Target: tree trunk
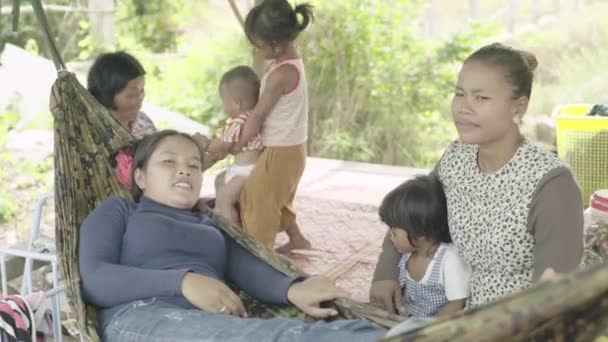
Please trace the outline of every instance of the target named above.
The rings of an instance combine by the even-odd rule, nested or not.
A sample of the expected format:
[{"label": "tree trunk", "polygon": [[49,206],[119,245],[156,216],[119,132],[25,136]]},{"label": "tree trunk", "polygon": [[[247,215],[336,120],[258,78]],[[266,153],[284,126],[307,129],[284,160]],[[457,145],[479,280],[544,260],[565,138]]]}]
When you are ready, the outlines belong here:
[{"label": "tree trunk", "polygon": [[470,0],[469,3],[469,13],[470,19],[471,21],[475,21],[479,19],[479,4],[478,0]]},{"label": "tree trunk", "polygon": [[539,0],[532,0],[531,2],[532,22],[534,24],[538,24],[541,16],[541,12]]},{"label": "tree trunk", "polygon": [[[264,59],[260,52],[252,46],[251,48],[252,60],[253,68],[260,78],[264,75]],[[243,29],[244,31],[244,18],[239,11],[234,0],[227,0],[237,20]],[[252,7],[260,5],[264,0],[254,0]]]},{"label": "tree trunk", "polygon": [[575,10],[579,10],[583,8],[584,6],[585,8],[585,1],[583,0],[575,0]]},{"label": "tree trunk", "polygon": [[115,30],[114,13],[115,9],[113,0],[88,0],[88,9],[94,12],[89,13],[89,18],[91,25],[90,27],[92,40],[103,46],[108,46],[115,43]]},{"label": "tree trunk", "polygon": [[435,24],[435,4],[433,0],[427,0],[428,6],[425,12],[425,29],[427,36],[431,38],[435,38],[436,31]]},{"label": "tree trunk", "polygon": [[513,33],[515,28],[515,23],[517,11],[517,0],[509,0],[508,5],[506,23],[507,29],[509,33]]},{"label": "tree trunk", "polygon": [[559,14],[560,12],[560,0],[553,0],[553,11],[556,13],[554,14]]}]

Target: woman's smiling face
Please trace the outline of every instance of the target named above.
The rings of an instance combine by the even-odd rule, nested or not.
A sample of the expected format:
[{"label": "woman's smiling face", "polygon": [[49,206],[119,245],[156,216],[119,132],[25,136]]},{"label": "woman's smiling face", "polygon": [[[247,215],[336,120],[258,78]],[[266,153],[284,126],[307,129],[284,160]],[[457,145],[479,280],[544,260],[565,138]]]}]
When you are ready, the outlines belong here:
[{"label": "woman's smiling face", "polygon": [[175,208],[186,209],[192,209],[199,199],[202,183],[202,163],[198,146],[187,138],[177,135],[172,135],[162,139],[144,167],[136,170],[134,180],[145,196],[155,201]]}]

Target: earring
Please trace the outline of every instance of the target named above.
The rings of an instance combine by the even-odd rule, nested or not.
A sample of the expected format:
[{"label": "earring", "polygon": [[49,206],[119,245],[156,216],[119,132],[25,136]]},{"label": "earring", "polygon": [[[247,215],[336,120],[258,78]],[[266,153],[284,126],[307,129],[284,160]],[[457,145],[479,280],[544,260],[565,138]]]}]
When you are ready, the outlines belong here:
[{"label": "earring", "polygon": [[514,124],[518,125],[521,124],[521,117],[519,116],[514,116],[512,120]]}]

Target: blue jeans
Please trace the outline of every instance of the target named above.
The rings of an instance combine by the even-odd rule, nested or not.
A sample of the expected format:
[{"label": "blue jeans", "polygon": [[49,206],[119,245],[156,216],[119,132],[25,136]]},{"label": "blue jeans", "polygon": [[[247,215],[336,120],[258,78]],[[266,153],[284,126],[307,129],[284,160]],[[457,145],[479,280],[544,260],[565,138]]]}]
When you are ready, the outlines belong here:
[{"label": "blue jeans", "polygon": [[126,306],[111,319],[102,333],[102,341],[129,341],[164,342],[215,341],[230,342],[253,341],[259,342],[272,341],[305,341],[318,342],[329,341],[333,342],[338,341],[359,342],[376,341],[385,335],[387,331],[363,320],[339,320],[331,322],[321,321],[310,323],[288,318],[278,318],[267,320],[252,318],[243,319],[238,317],[192,309],[185,309],[154,298],[149,300],[135,302]]}]

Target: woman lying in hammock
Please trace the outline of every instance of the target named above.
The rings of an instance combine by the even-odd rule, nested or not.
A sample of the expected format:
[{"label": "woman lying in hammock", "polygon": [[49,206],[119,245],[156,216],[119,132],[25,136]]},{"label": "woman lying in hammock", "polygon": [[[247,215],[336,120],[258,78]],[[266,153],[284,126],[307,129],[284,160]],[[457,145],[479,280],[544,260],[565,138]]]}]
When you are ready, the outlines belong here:
[{"label": "woman lying in hammock", "polygon": [[307,323],[296,319],[279,318],[268,320],[247,318],[247,313],[238,295],[225,284],[229,280],[259,300],[275,304],[293,304],[309,315],[320,318],[328,318],[338,313],[333,309],[321,308],[319,303],[347,295],[328,279],[313,277],[307,279],[289,278],[258,259],[231,239],[225,237],[212,220],[193,209],[198,201],[202,180],[200,151],[196,142],[186,134],[165,130],[146,137],[138,145],[134,153],[132,179],[132,193],[136,204],[119,197],[109,197],[89,215],[82,225],[79,251],[80,269],[85,299],[99,307],[98,316],[103,340],[111,341],[375,341],[386,332],[366,321],[343,321]]}]

